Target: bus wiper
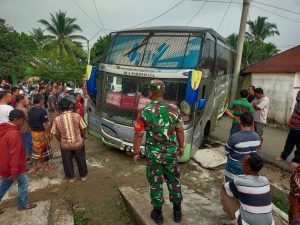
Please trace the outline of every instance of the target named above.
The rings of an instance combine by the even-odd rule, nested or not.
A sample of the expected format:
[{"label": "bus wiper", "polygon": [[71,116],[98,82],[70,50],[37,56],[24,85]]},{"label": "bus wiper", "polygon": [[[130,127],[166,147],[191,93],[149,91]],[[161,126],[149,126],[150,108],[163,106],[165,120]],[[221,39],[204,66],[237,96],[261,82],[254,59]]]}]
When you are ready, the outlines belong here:
[{"label": "bus wiper", "polygon": [[151,37],[155,34],[152,32],[148,34],[137,46],[133,47],[130,51],[123,55],[126,56],[127,56],[133,52],[137,50],[146,44],[150,37]]}]

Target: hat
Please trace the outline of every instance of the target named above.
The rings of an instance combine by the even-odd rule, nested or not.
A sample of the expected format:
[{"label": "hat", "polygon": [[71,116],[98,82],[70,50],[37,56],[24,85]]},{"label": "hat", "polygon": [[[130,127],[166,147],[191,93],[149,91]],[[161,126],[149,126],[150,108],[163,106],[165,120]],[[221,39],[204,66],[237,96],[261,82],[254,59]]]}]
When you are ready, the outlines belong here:
[{"label": "hat", "polygon": [[161,90],[165,88],[164,82],[160,80],[156,79],[157,80],[153,80],[150,82],[149,89],[150,91],[154,91]]},{"label": "hat", "polygon": [[19,119],[27,119],[26,115],[25,114],[22,110],[17,109],[13,109],[15,110],[10,111],[9,116],[8,116],[10,120]]},{"label": "hat", "polygon": [[76,98],[72,95],[69,95],[65,97],[62,99],[69,101],[73,103],[76,103],[77,102]]}]

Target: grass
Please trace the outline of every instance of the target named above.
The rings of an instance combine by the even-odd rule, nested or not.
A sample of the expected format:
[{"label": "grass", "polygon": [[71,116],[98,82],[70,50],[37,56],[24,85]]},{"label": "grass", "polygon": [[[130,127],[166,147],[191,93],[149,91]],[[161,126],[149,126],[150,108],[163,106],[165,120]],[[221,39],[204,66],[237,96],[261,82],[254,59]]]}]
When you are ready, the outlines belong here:
[{"label": "grass", "polygon": [[279,197],[274,197],[273,202],[275,206],[276,206],[281,210],[287,214],[288,214],[288,203],[283,199]]},{"label": "grass", "polygon": [[87,225],[89,221],[89,220],[86,216],[84,212],[80,211],[82,212],[74,212],[74,221],[75,225]]}]

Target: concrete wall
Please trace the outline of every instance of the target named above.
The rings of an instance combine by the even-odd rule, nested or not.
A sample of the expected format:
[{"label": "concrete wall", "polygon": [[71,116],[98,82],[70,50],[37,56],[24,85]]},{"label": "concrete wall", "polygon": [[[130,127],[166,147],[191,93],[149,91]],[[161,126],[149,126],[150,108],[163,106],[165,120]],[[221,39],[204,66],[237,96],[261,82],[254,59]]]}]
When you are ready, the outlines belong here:
[{"label": "concrete wall", "polygon": [[268,116],[268,122],[275,123],[281,125],[286,125],[291,114],[293,107],[295,103],[295,97],[299,88],[300,90],[300,73],[275,73],[254,73],[243,78],[242,87],[247,87],[250,83],[256,87],[260,87],[263,88],[264,92],[270,99],[270,104]]}]

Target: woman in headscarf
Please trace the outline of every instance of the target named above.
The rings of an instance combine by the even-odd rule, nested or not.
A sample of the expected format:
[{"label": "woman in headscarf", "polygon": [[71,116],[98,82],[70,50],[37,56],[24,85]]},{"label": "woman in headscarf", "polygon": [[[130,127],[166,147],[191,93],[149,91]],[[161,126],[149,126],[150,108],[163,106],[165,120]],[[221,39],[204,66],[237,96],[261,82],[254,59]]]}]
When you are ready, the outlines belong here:
[{"label": "woman in headscarf", "polygon": [[49,172],[53,170],[53,166],[48,162],[52,157],[52,153],[50,143],[50,128],[47,113],[43,108],[44,100],[44,96],[41,94],[35,94],[33,97],[33,104],[34,104],[28,113],[28,119],[30,127],[32,131],[33,155],[32,153],[33,166],[30,172],[36,172],[39,170],[38,163],[44,163],[44,172]]}]

